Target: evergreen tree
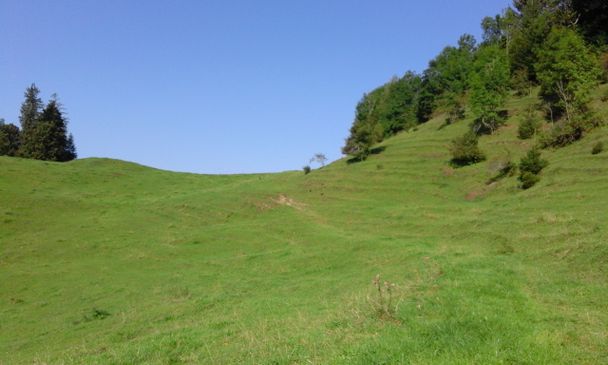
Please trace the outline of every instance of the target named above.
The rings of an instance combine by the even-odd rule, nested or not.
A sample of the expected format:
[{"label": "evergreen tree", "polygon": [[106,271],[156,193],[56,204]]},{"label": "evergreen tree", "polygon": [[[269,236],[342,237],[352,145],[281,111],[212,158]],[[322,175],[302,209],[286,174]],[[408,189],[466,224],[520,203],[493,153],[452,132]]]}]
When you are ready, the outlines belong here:
[{"label": "evergreen tree", "polygon": [[540,179],[539,175],[542,170],[548,165],[548,161],[541,158],[541,152],[536,148],[532,148],[521,160],[519,165],[520,175],[518,179],[520,180],[522,189],[527,189],[531,187],[537,183]]},{"label": "evergreen tree", "polygon": [[66,147],[64,150],[62,161],[69,161],[73,160],[77,158],[77,154],[75,145],[73,135],[70,133],[68,137]]},{"label": "evergreen tree", "polygon": [[34,132],[39,120],[40,113],[43,107],[43,103],[39,95],[40,91],[35,84],[31,84],[26,90],[24,94],[25,99],[21,106],[19,119],[21,124],[21,143],[19,151],[20,156],[28,158],[36,158],[33,156]]},{"label": "evergreen tree", "polygon": [[5,124],[4,120],[0,118],[0,155],[16,156],[18,152],[20,143],[20,132],[18,127],[12,124]]},{"label": "evergreen tree", "polygon": [[43,107],[43,103],[40,97],[39,98],[40,91],[35,84],[31,84],[26,90],[24,94],[25,99],[22,104],[19,117],[22,129],[25,130],[34,127],[38,120],[41,110]]},{"label": "evergreen tree", "polygon": [[38,120],[33,127],[30,128],[27,142],[29,143],[23,149],[29,158],[44,160],[59,161],[68,161],[74,159],[76,155],[72,137],[67,135],[67,122],[63,115],[60,104],[55,95],[53,97],[39,115]]}]

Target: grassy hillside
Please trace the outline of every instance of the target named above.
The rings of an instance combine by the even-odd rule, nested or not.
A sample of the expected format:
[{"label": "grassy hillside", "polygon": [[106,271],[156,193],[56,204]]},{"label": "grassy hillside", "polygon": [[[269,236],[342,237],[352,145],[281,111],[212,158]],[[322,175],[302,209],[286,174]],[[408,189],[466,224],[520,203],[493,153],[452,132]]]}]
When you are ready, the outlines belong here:
[{"label": "grassy hillside", "polygon": [[[516,139],[517,117],[534,98],[511,100],[509,107],[512,118],[496,135],[483,137],[480,143],[489,156],[486,162],[456,170],[447,166],[449,141],[465,131],[470,119],[441,129],[444,116],[383,142],[384,151],[359,164],[339,161],[305,176],[300,172],[252,175],[212,176],[165,172],[119,161],[89,158],[63,164],[0,157],[0,364],[38,363],[42,364],[223,363],[281,364],[294,363],[370,364],[379,363],[451,364],[456,363],[589,364],[608,363],[608,152],[592,155],[591,148],[599,140],[608,141],[608,127],[600,128],[571,146],[542,153],[551,164],[543,171],[540,183],[528,191],[519,190],[515,176],[486,186],[497,160],[509,155],[516,162],[534,142]],[[384,310],[372,281],[377,274],[394,284],[390,311]],[[606,103],[596,103],[606,113]]]}]

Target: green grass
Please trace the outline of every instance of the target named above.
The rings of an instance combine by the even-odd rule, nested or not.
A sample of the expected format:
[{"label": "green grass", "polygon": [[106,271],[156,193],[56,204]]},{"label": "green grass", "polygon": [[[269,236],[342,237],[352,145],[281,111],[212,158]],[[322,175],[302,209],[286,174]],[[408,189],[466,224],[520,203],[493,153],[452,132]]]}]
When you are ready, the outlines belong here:
[{"label": "green grass", "polygon": [[[489,155],[486,162],[458,169],[448,167],[450,140],[464,132],[470,119],[441,129],[442,115],[413,131],[384,141],[385,150],[363,162],[349,165],[343,160],[307,175],[300,173],[218,176],[173,173],[108,159],[85,159],[63,164],[0,157],[0,364],[167,364],[171,363],[316,364],[512,364],[591,364],[608,363],[608,154],[591,155],[592,146],[600,140],[608,141],[608,127],[599,128],[577,143],[561,149],[542,151],[550,164],[541,174],[541,182],[527,191],[520,190],[515,176],[486,185],[496,161],[509,156],[516,162],[535,141],[516,139],[518,117],[533,98],[510,101],[511,120],[495,135],[481,137],[480,146]],[[391,315],[378,314],[379,300],[371,279],[377,274],[396,285]],[[596,104],[606,114],[606,104]]]}]

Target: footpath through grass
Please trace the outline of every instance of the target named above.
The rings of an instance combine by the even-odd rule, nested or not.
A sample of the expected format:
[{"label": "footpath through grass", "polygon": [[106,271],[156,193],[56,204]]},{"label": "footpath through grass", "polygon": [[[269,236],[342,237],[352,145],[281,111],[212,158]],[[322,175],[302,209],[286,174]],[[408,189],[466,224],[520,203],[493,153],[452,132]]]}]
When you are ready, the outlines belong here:
[{"label": "footpath through grass", "polygon": [[[441,129],[442,117],[384,142],[385,151],[357,164],[339,161],[305,176],[300,172],[252,175],[212,176],[166,172],[114,160],[88,159],[61,164],[0,157],[0,364],[166,364],[170,363],[333,364],[451,364],[455,363],[588,364],[608,363],[608,152],[592,155],[590,150],[597,141],[608,143],[608,128],[599,129],[569,147],[542,152],[551,164],[543,171],[540,183],[527,191],[519,190],[515,176],[487,185],[497,160],[509,155],[516,162],[534,142],[516,139],[518,116],[533,99],[520,99],[510,103],[511,120],[495,135],[481,138],[481,148],[489,154],[487,162],[455,170],[447,166],[449,141],[466,131],[468,120]],[[379,273],[382,298],[371,280]]]}]

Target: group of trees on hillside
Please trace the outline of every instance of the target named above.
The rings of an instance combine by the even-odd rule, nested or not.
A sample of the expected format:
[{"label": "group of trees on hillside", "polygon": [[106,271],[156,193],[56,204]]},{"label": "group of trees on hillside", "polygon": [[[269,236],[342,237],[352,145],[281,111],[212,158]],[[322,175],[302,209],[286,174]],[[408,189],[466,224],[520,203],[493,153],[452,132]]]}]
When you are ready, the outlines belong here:
[{"label": "group of trees on hillside", "polygon": [[[421,74],[409,72],[366,94],[357,105],[354,121],[342,152],[362,160],[366,158],[373,145],[398,132],[409,129],[430,119],[436,111],[447,114],[446,125],[464,119],[466,109],[473,120],[470,132],[454,141],[452,148],[455,165],[466,165],[483,160],[483,154],[476,145],[480,135],[494,133],[508,117],[504,104],[509,94],[528,95],[534,86],[540,86],[539,99],[539,110],[550,124],[550,131],[541,136],[540,147],[560,146],[573,142],[598,123],[588,105],[590,92],[599,82],[602,76],[601,58],[603,61],[603,77],[608,79],[608,2],[601,0],[514,0],[513,5],[494,17],[487,17],[482,20],[483,39],[479,45],[472,35],[462,35],[455,46],[447,47],[429,63],[428,68]],[[541,127],[533,120],[537,114],[531,110],[521,135],[527,138],[535,136]]]},{"label": "group of trees on hillside", "polygon": [[21,106],[19,120],[20,118],[21,130],[13,124],[6,124],[4,119],[0,119],[0,155],[16,156],[26,158],[55,161],[70,161],[77,157],[73,136],[67,132],[67,121],[62,107],[55,93],[45,106],[39,95],[40,91],[34,83],[26,89],[24,96],[25,99]]}]

